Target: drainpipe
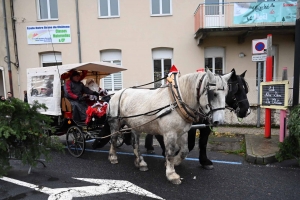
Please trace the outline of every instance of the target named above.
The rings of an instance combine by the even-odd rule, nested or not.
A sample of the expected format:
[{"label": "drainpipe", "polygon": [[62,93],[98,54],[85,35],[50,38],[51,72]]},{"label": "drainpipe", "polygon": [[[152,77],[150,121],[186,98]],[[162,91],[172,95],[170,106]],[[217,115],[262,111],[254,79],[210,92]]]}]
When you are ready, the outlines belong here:
[{"label": "drainpipe", "polygon": [[76,13],[77,27],[78,43],[78,49],[79,59],[79,63],[80,63],[82,62],[81,57],[81,46],[80,35],[80,31],[79,16],[78,1],[79,0],[76,0]]},{"label": "drainpipe", "polygon": [[9,82],[10,88],[10,92],[13,94],[11,95],[15,94],[13,92],[12,73],[11,68],[10,51],[9,48],[8,31],[7,26],[6,9],[5,0],[2,0],[3,7],[4,21],[5,38],[6,42],[7,61],[8,68]]},{"label": "drainpipe", "polygon": [[20,80],[19,63],[18,54],[17,38],[16,36],[16,20],[14,18],[14,5],[13,0],[11,0],[10,3],[10,7],[12,23],[13,38],[14,46],[15,59],[15,63],[13,63],[17,69],[18,83],[18,88],[19,96],[21,99],[21,95]]}]

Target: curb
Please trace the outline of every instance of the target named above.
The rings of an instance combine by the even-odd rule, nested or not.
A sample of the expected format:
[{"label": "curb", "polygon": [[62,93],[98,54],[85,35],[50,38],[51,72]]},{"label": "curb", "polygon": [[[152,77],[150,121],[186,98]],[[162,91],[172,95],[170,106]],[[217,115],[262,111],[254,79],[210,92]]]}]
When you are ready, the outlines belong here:
[{"label": "curb", "polygon": [[272,153],[265,155],[255,155],[253,152],[253,147],[250,139],[247,140],[245,137],[246,147],[246,156],[245,160],[250,163],[262,165],[264,165],[272,163],[277,162],[277,159],[275,157],[276,153]]}]

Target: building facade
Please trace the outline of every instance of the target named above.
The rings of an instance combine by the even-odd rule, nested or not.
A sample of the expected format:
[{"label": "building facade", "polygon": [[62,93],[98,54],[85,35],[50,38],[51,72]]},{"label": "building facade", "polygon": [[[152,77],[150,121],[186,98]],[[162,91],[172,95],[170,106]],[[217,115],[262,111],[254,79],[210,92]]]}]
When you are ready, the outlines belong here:
[{"label": "building facade", "polygon": [[[187,1],[177,0],[77,0],[13,0],[13,8],[14,15],[11,24],[15,26],[19,68],[13,72],[13,87],[16,97],[23,98],[22,91],[26,89],[26,69],[34,67],[41,67],[82,62],[103,61],[119,64],[128,69],[127,71],[112,75],[101,80],[101,86],[113,91],[158,80],[165,75],[173,64],[184,74],[194,72],[198,69],[207,67],[216,73],[229,73],[233,67],[240,74],[247,70],[246,77],[250,89],[248,96],[251,106],[257,106],[257,69],[258,63],[252,61],[252,41],[256,39],[265,39],[268,34],[272,34],[272,54],[274,58],[273,76],[275,80],[281,80],[283,66],[287,68],[291,88],[293,83],[294,50],[295,42],[295,20],[285,20],[260,23],[252,22],[235,22],[240,8],[249,7],[253,2],[245,1],[243,5],[216,0],[191,0]],[[8,81],[6,75],[3,87],[8,89]],[[262,74],[265,74],[265,63],[262,62]],[[294,2],[286,4],[291,7],[295,6]],[[154,84],[155,88],[164,82]],[[2,48],[1,53],[5,53]]]}]

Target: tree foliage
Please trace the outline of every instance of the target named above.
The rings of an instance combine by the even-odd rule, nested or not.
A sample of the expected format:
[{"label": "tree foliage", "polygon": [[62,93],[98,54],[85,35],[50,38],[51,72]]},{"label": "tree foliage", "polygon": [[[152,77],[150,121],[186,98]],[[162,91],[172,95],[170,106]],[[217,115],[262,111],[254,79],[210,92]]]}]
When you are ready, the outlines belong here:
[{"label": "tree foliage", "polygon": [[46,161],[50,159],[50,149],[62,150],[63,146],[57,137],[47,135],[46,132],[52,129],[50,125],[52,121],[50,117],[42,114],[38,111],[48,109],[44,104],[39,104],[37,101],[30,105],[18,99],[13,99],[10,101],[0,102],[0,176],[5,175],[11,167],[9,160],[12,157],[21,160],[23,164],[28,164],[34,167],[37,163],[37,160],[43,155]]},{"label": "tree foliage", "polygon": [[293,107],[290,113],[288,123],[289,131],[289,135],[283,142],[279,144],[279,148],[280,148],[276,155],[276,159],[280,162],[284,160],[293,158],[298,160],[299,166],[300,164],[300,105]]}]

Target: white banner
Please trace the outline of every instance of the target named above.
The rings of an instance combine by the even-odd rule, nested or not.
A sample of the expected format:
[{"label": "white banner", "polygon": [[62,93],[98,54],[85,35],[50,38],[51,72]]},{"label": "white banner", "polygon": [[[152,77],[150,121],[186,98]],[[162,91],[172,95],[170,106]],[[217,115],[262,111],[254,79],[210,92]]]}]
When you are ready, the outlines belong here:
[{"label": "white banner", "polygon": [[27,38],[28,44],[40,44],[59,43],[71,43],[70,25],[47,25],[43,26],[27,26]]}]

